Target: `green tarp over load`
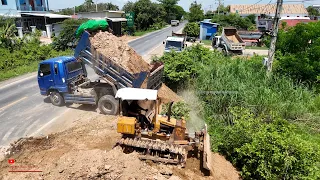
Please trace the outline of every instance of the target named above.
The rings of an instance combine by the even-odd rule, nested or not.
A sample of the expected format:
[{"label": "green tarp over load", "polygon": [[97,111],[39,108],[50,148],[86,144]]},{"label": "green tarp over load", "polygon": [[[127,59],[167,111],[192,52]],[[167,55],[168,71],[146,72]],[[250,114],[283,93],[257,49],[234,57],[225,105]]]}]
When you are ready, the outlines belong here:
[{"label": "green tarp over load", "polygon": [[80,37],[85,30],[90,31],[105,30],[108,28],[108,24],[107,21],[102,19],[103,20],[90,20],[80,25],[81,26],[77,29],[76,33],[76,37]]}]

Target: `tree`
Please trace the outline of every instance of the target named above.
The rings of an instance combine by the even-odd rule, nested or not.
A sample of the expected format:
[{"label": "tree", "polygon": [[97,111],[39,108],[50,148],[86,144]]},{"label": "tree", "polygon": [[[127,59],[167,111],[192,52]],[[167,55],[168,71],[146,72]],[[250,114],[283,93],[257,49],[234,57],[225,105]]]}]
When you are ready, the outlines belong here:
[{"label": "tree", "polygon": [[311,6],[308,6],[307,9],[309,16],[319,16],[320,14],[320,12],[316,9]]},{"label": "tree", "polygon": [[301,81],[307,83],[311,86],[319,86],[320,74],[320,65],[319,61],[320,57],[320,21],[315,23],[310,23],[306,24],[302,23],[288,29],[287,31],[281,30],[278,35],[279,38],[276,45],[277,52],[276,56],[277,62],[276,71],[282,74],[289,75],[297,81]]},{"label": "tree", "polygon": [[193,37],[198,37],[200,34],[200,26],[196,23],[192,22],[194,23],[187,23],[183,30],[184,33],[187,33],[188,36]]},{"label": "tree", "polygon": [[189,9],[190,13],[188,14],[189,22],[196,22],[200,21],[204,19],[204,11],[202,9],[202,5],[197,3],[197,1],[194,1],[191,5]]},{"label": "tree", "polygon": [[177,4],[179,0],[158,0],[165,10],[167,15],[165,19],[165,20],[168,24],[171,20],[176,19],[180,20],[184,13],[184,12],[183,8],[177,5]]},{"label": "tree", "polygon": [[132,1],[127,1],[129,2],[125,3],[122,9],[123,11],[128,12],[133,12],[134,11],[135,3],[131,2]]},{"label": "tree", "polygon": [[164,26],[162,22],[166,19],[167,14],[163,6],[160,4],[154,3],[150,1],[152,0],[139,0],[134,3],[129,1],[123,6],[123,10],[126,12],[134,12],[135,14],[134,20],[136,29],[141,30],[145,30],[149,28],[156,23],[161,24],[160,26]]},{"label": "tree", "polygon": [[174,8],[175,13],[176,17],[177,20],[181,20],[182,18],[186,13],[182,7],[177,5],[175,5]]},{"label": "tree", "polygon": [[[113,4],[110,2],[108,3],[103,3],[104,6],[105,4],[105,9],[108,10],[119,10],[119,7],[118,6]],[[99,9],[99,6],[98,7]]]},{"label": "tree", "polygon": [[256,24],[256,18],[255,14],[251,14],[246,17],[251,21],[252,24]]},{"label": "tree", "polygon": [[238,29],[243,29],[247,30],[248,28],[253,26],[253,24],[249,18],[247,17],[243,18],[241,17],[237,14],[231,14],[225,15],[219,14],[221,15],[215,15],[211,20],[211,22],[220,24],[220,26],[224,27],[231,26],[235,27]]},{"label": "tree", "polygon": [[76,31],[79,26],[87,20],[85,19],[78,19],[80,20],[72,19],[68,19],[62,22],[62,30],[59,35],[59,36],[54,38],[53,41],[52,46],[53,44],[54,49],[59,50],[65,50],[71,47],[75,44],[76,39],[75,34]]},{"label": "tree", "polygon": [[16,28],[14,19],[10,18],[2,17],[1,15],[0,20],[0,47],[6,48],[10,49],[10,52],[14,47],[14,40],[16,36],[15,34],[16,32]]},{"label": "tree", "polygon": [[222,13],[222,14],[230,12],[230,6],[227,6],[221,5],[217,7],[217,12]]}]

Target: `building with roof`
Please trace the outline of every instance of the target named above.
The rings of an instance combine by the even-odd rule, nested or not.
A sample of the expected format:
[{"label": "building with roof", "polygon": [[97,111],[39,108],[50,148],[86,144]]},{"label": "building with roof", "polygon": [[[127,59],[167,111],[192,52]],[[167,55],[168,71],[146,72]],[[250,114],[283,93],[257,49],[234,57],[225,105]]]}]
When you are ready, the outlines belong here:
[{"label": "building with roof", "polygon": [[[243,17],[247,16],[251,14],[255,14],[258,18],[259,17],[263,14],[264,14],[268,16],[273,17],[275,16],[276,8],[276,4],[256,4],[252,5],[249,4],[245,5],[230,5],[230,12],[232,13],[236,13]],[[306,9],[303,4],[283,4],[283,8],[281,14],[281,18],[291,18],[300,19],[309,18],[308,13]]]},{"label": "building with roof", "polygon": [[[12,17],[16,19],[16,25],[19,31],[27,32],[32,30],[36,28],[42,30],[48,30],[52,29],[51,24],[55,23],[60,22],[66,19],[71,18],[71,16],[68,16],[50,13],[49,10],[49,4],[48,0],[0,0],[0,16]],[[47,32],[49,36],[52,34]],[[19,32],[20,35],[23,32]]]},{"label": "building with roof", "polygon": [[217,33],[219,24],[210,22],[211,19],[204,19],[204,20],[200,22],[200,40],[205,40],[210,39]]}]

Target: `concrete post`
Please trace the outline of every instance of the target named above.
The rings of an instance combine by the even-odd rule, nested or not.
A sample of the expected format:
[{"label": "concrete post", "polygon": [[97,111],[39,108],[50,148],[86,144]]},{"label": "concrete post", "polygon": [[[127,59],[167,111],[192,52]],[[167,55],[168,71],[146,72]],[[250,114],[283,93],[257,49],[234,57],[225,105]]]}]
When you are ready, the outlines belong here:
[{"label": "concrete post", "polygon": [[35,33],[36,31],[36,26],[30,26],[32,30],[32,33]]},{"label": "concrete post", "polygon": [[52,39],[51,38],[52,34],[52,26],[53,25],[49,24],[44,26],[46,26],[46,29],[48,38]]},{"label": "concrete post", "polygon": [[23,33],[22,29],[24,28],[21,27],[17,27],[18,31],[18,34],[20,38],[23,38]]}]

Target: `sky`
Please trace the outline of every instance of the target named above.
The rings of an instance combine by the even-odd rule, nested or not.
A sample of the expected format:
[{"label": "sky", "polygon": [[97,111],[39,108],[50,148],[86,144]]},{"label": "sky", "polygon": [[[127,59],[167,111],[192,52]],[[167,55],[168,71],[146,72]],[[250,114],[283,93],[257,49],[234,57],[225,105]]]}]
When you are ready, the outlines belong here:
[{"label": "sky", "polygon": [[[85,0],[48,0],[49,2],[49,6],[51,10],[64,9],[62,8],[73,7],[82,4]],[[222,0],[220,1],[226,5],[233,4],[253,4],[259,2],[259,4],[266,4],[270,2],[270,0],[240,0],[236,1],[228,0]],[[202,4],[202,8],[206,11],[211,9],[215,10],[217,6],[216,2],[219,0],[197,0],[197,2]],[[92,0],[95,2],[100,3],[105,2],[103,3],[110,2],[117,5],[121,8],[129,0]],[[180,0],[178,4],[183,7],[186,11],[188,11],[190,4],[195,0]],[[320,0],[306,0],[308,1],[304,3],[306,7],[307,6],[314,4],[320,4]],[[304,0],[286,0],[288,1],[295,1],[296,4],[304,2],[302,1]],[[276,2],[276,0],[272,0],[272,2]],[[156,2],[156,0],[151,1]],[[134,1],[136,0],[131,0]]]}]

